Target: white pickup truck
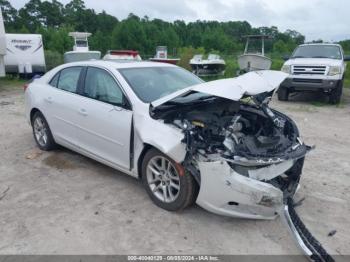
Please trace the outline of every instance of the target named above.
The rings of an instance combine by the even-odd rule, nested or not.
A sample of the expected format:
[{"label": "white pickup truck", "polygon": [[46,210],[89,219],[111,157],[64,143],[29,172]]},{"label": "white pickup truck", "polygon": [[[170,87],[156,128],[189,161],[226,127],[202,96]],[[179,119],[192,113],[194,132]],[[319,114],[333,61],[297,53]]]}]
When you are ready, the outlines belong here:
[{"label": "white pickup truck", "polygon": [[304,44],[297,47],[290,58],[285,59],[286,61],[280,70],[290,75],[280,86],[278,90],[278,99],[282,101],[288,100],[288,97],[291,92],[306,91],[321,91],[328,94],[330,103],[335,104],[339,103],[341,98],[346,65],[345,61],[350,61],[350,56],[344,56],[343,50],[341,46],[337,44],[331,44],[319,43],[315,44]]}]

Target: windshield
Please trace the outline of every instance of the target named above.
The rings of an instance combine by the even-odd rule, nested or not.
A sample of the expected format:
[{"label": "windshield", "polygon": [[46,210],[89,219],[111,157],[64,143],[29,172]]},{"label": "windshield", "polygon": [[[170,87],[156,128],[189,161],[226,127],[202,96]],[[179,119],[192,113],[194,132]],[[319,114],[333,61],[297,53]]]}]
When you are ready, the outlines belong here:
[{"label": "windshield", "polygon": [[338,59],[342,59],[341,52],[340,48],[338,46],[330,45],[308,45],[304,46],[299,46],[294,52],[292,56],[292,58],[325,58]]},{"label": "windshield", "polygon": [[190,86],[198,84],[203,82],[200,78],[189,72],[184,69],[177,67],[147,67],[143,68],[131,68],[119,69],[119,71],[123,76],[136,94],[143,102],[149,103],[167,95]]}]

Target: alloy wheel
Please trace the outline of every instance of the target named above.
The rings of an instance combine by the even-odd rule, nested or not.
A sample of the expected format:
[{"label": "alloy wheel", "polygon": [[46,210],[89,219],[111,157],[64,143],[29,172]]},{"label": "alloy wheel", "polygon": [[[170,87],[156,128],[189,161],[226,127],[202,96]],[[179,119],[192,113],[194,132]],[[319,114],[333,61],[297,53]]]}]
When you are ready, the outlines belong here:
[{"label": "alloy wheel", "polygon": [[48,138],[47,128],[45,124],[43,119],[40,117],[36,117],[33,124],[34,132],[34,134],[37,141],[40,145],[44,147],[47,144]]},{"label": "alloy wheel", "polygon": [[161,156],[155,156],[151,158],[147,165],[147,172],[146,170],[147,182],[149,187],[154,196],[156,196],[159,200],[163,202],[168,203],[172,202],[176,200],[180,192],[180,178],[178,173],[176,169],[170,160],[165,157]]}]

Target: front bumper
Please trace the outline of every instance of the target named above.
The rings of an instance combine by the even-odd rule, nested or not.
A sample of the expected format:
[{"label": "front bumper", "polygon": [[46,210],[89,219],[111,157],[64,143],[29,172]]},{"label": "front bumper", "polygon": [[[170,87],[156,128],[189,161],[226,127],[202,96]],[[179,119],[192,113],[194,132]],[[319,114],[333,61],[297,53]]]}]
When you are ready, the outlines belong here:
[{"label": "front bumper", "polygon": [[299,217],[294,208],[294,204],[292,199],[288,198],[284,207],[281,217],[287,226],[294,238],[297,244],[302,251],[311,261],[330,262],[334,262],[334,260],[327,252],[317,240],[313,237]]},{"label": "front bumper", "polygon": [[292,91],[316,91],[320,90],[324,91],[328,91],[332,89],[336,88],[341,80],[337,79],[327,78],[328,79],[316,78],[311,78],[295,76],[291,76],[293,77],[289,77],[282,82],[281,87],[281,88],[285,88],[292,89]]},{"label": "front bumper", "polygon": [[[261,181],[264,180],[272,180],[290,169],[296,160],[289,162],[289,164],[285,162],[270,166],[266,172],[266,179],[256,172],[249,177],[242,175],[237,172],[225,161],[199,162],[198,164],[201,175],[201,182],[200,191],[197,198],[197,204],[209,211],[221,215],[254,219],[273,219],[283,210],[285,194],[281,189],[271,183]],[[253,178],[253,175],[258,176],[260,180]]]},{"label": "front bumper", "polygon": [[[238,173],[225,161],[197,162],[201,173],[201,185],[199,194],[197,200],[197,204],[211,212],[221,215],[254,219],[273,219],[279,214],[293,236],[298,246],[311,261],[330,262],[335,261],[312,235],[301,220],[294,209],[293,197],[301,174],[304,158],[301,158],[290,163],[287,161],[263,169],[267,172],[253,172],[257,177],[252,178],[251,173],[248,177]],[[259,181],[257,178],[265,180],[273,177],[271,181],[282,177],[286,175],[289,180],[287,187],[288,189],[292,184],[294,188],[288,192],[283,186],[272,183]]]}]

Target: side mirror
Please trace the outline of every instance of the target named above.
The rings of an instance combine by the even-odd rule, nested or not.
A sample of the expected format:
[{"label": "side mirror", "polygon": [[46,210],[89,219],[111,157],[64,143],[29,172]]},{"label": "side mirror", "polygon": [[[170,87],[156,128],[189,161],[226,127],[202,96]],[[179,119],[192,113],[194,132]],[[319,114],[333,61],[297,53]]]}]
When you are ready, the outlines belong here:
[{"label": "side mirror", "polygon": [[285,62],[286,61],[290,59],[290,56],[288,55],[283,55],[282,58]]},{"label": "side mirror", "polygon": [[345,55],[344,57],[344,61],[350,61],[350,55]]}]

